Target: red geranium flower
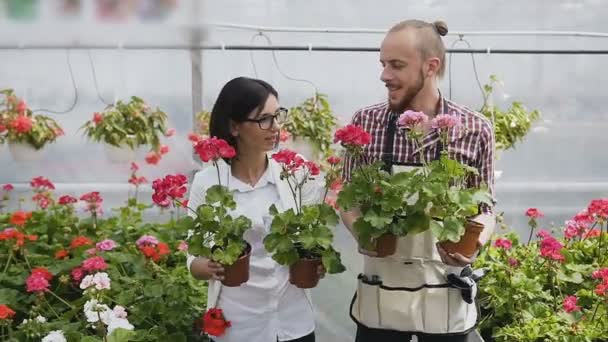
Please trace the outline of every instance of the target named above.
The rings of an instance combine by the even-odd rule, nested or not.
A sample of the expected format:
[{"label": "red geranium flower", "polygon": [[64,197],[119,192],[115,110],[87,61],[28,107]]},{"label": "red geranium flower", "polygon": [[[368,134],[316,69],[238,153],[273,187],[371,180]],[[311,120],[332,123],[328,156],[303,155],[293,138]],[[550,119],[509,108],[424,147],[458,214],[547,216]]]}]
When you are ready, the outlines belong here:
[{"label": "red geranium flower", "polygon": [[339,142],[343,145],[348,146],[361,146],[369,144],[371,141],[371,136],[368,132],[364,131],[361,127],[351,124],[337,130],[334,135],[334,141],[335,143]]},{"label": "red geranium flower", "polygon": [[537,209],[535,208],[529,208],[526,212],[526,216],[536,219],[539,218],[544,217],[544,214]]},{"label": "red geranium flower", "polygon": [[210,308],[205,314],[202,319],[203,332],[207,333],[209,335],[218,337],[224,335],[227,328],[231,327],[231,322],[226,320],[223,314],[222,309],[214,308]]},{"label": "red geranium flower", "polygon": [[61,196],[58,200],[58,203],[61,205],[66,205],[70,204],[75,203],[79,200],[78,199],[69,195],[63,195],[65,196]]},{"label": "red geranium flower", "polygon": [[92,241],[86,237],[82,236],[78,236],[73,239],[70,246],[73,249],[83,246],[91,246],[93,245],[93,241]]},{"label": "red geranium flower", "polygon": [[154,193],[152,196],[153,201],[158,205],[162,207],[167,207],[171,202],[171,200],[178,200],[182,199],[186,192],[187,176],[180,174],[168,175],[162,179],[158,179],[153,182],[152,187],[154,189]]},{"label": "red geranium flower", "polygon": [[54,190],[55,188],[54,184],[48,179],[44,177],[41,176],[33,178],[30,182],[30,186],[36,189],[43,190]]},{"label": "red geranium flower", "polygon": [[4,304],[0,304],[0,320],[6,320],[11,318],[14,317],[15,313],[15,312],[6,305]]},{"label": "red geranium flower", "polygon": [[31,212],[17,211],[12,214],[12,215],[10,219],[10,223],[17,226],[21,226],[25,225],[25,224],[29,218],[31,218],[32,214]]},{"label": "red geranium flower", "polygon": [[236,150],[225,141],[226,140],[216,138],[215,136],[210,138],[204,139],[197,142],[194,147],[195,151],[203,162],[216,161],[220,158],[229,159],[236,157]]},{"label": "red geranium flower", "polygon": [[14,120],[10,122],[10,126],[18,133],[25,133],[29,132],[32,128],[33,124],[33,120],[31,118],[24,115],[18,115]]}]

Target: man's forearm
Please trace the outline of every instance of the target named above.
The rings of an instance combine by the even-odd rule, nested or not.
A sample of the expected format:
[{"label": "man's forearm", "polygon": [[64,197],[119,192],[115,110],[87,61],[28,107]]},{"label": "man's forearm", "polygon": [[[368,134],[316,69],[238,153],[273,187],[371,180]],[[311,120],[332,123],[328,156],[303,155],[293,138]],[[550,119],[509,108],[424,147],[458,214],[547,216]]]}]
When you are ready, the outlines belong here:
[{"label": "man's forearm", "polygon": [[354,231],[353,227],[354,223],[361,215],[359,209],[352,209],[348,211],[346,211],[340,210],[340,215],[344,224],[346,227],[351,233],[356,240],[357,238],[356,234]]}]

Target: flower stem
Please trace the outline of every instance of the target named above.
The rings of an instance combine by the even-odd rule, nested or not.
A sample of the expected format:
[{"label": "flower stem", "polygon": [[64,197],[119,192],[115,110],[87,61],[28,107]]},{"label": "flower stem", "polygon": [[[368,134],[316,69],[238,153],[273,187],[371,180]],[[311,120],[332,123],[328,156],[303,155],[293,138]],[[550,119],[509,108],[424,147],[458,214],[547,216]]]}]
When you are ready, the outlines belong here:
[{"label": "flower stem", "polygon": [[[59,314],[57,313],[44,296],[43,295],[43,299],[44,301],[53,313],[57,318],[60,318]],[[51,292],[50,290],[49,292]]]},{"label": "flower stem", "polygon": [[49,290],[48,292],[71,309],[74,309],[72,305],[68,303],[63,299],[56,294],[52,291]]},{"label": "flower stem", "polygon": [[595,317],[598,309],[601,303],[602,303],[601,299],[596,305],[594,309],[594,310],[593,314],[591,318],[591,322],[594,322]]},{"label": "flower stem", "polygon": [[25,250],[24,249],[22,254],[27,265],[29,270],[30,270],[31,272],[32,268],[27,257],[27,251]]},{"label": "flower stem", "polygon": [[7,271],[11,261],[12,261],[12,258],[13,254],[12,250],[8,252],[10,253],[9,254],[6,265],[5,266],[2,273],[4,275]]},{"label": "flower stem", "polygon": [[[602,258],[603,260],[603,257],[601,253],[602,249],[603,231],[603,226],[604,225],[600,224],[600,231],[598,247],[596,251],[596,257],[598,258]],[[608,229],[608,222],[607,224],[607,231]]]},{"label": "flower stem", "polygon": [[533,222],[533,218],[530,223],[530,233],[529,238],[527,244],[528,245],[530,245],[533,234],[536,227],[536,224],[534,220]]}]

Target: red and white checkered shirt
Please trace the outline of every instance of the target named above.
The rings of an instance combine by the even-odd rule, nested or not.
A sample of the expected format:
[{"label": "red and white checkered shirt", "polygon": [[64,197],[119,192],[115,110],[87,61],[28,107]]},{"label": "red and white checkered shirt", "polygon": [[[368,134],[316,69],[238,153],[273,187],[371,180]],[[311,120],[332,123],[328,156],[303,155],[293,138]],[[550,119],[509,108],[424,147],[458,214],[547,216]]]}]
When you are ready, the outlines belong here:
[{"label": "red and white checkered shirt", "polygon": [[[479,171],[479,176],[469,177],[468,186],[475,187],[486,184],[493,196],[494,190],[494,134],[491,122],[481,114],[444,98],[440,96],[440,114],[458,115],[461,123],[448,131],[449,137],[447,151],[450,158],[475,168]],[[387,102],[385,102],[358,110],[352,120],[352,124],[359,126],[372,135],[371,143],[364,147],[363,158],[365,163],[374,163],[383,159],[384,147],[387,142],[387,129],[391,112]],[[409,137],[405,130],[397,128],[395,132],[392,160],[394,164],[408,165],[418,165],[422,162],[420,154],[415,147],[415,141]],[[441,144],[438,130],[431,129],[424,138],[423,145],[426,160],[435,160],[440,154]],[[343,177],[344,181],[349,181],[353,170],[362,161],[347,154],[345,158]],[[483,209],[484,213],[488,211],[488,207]]]}]

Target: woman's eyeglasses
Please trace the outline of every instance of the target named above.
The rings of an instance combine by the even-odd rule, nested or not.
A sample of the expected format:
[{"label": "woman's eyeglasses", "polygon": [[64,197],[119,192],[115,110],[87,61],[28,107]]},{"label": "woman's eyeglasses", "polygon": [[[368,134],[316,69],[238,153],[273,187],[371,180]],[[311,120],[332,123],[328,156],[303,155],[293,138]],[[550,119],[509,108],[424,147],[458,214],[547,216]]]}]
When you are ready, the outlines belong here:
[{"label": "woman's eyeglasses", "polygon": [[248,118],[243,121],[253,122],[257,122],[261,130],[269,130],[272,128],[275,121],[280,126],[285,123],[287,119],[288,109],[281,107],[272,115],[264,114],[262,118],[258,119],[250,119]]}]

